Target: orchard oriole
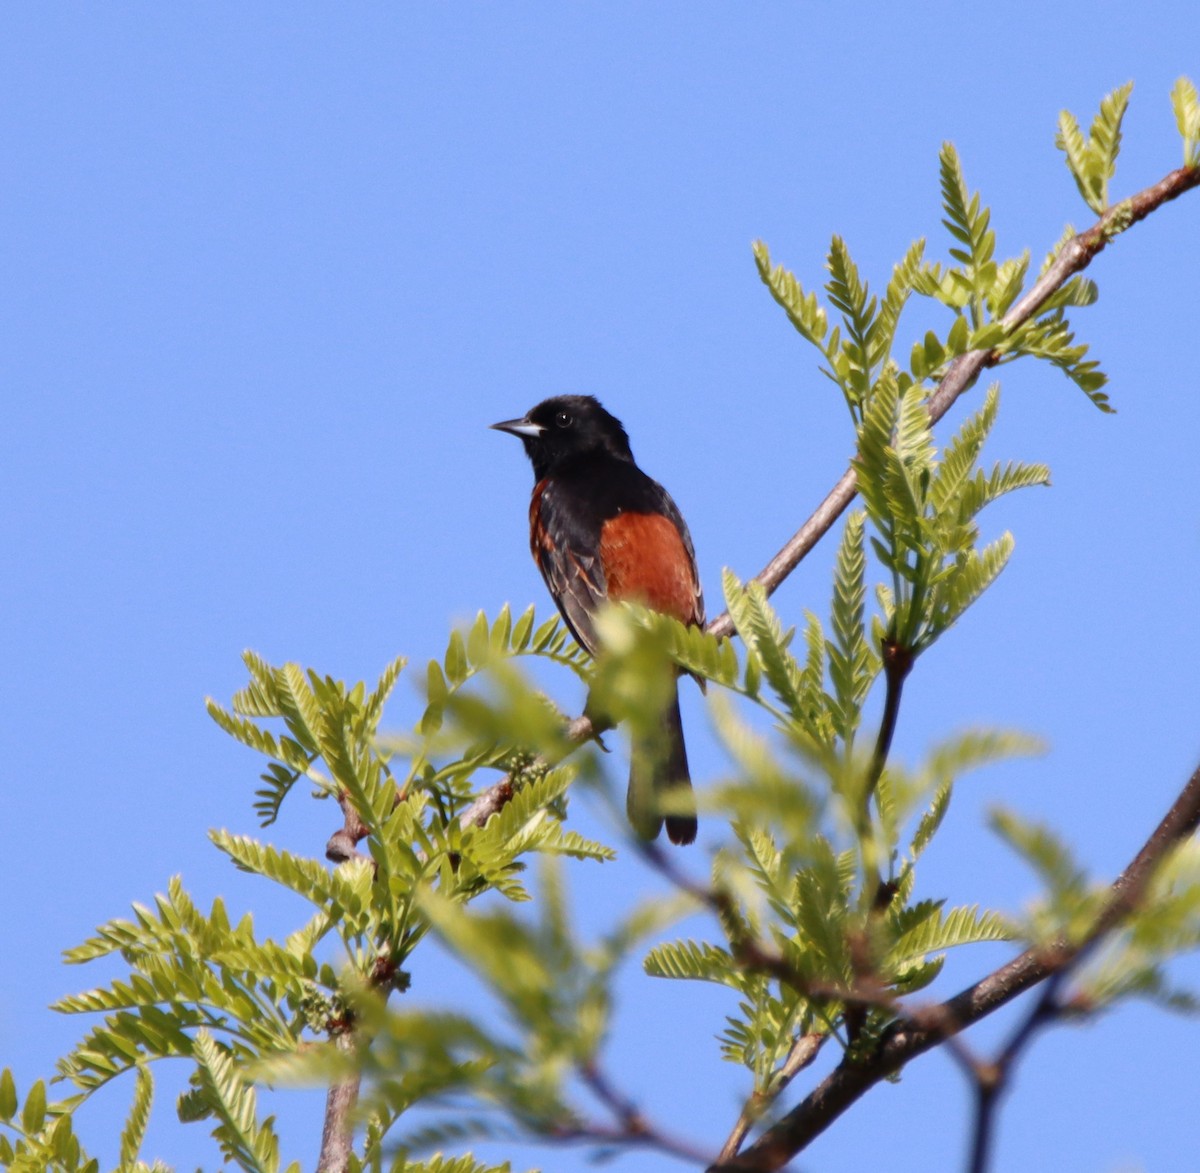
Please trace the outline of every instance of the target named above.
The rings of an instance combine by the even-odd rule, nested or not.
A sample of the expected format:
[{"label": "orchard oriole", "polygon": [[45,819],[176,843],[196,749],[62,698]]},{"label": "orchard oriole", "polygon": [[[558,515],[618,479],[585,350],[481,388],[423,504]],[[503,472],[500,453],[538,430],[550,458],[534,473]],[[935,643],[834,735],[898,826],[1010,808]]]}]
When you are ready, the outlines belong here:
[{"label": "orchard oriole", "polygon": [[[624,426],[592,396],[568,395],[546,399],[520,418],[491,425],[520,438],[533,465],[535,484],[529,511],[531,552],[563,618],[578,643],[594,655],[599,648],[594,616],[605,601],[635,601],[691,625],[704,626],[704,605],[692,542],[685,522],[668,492],[636,465]],[[664,821],[657,798],[665,790],[675,791],[665,820],[669,839],[676,844],[692,843],[697,831],[694,801],[681,800],[681,790],[691,799],[691,782],[682,731],[677,685],[663,715],[662,737],[649,749],[634,744],[627,801],[630,821],[641,836],[655,839]]]}]

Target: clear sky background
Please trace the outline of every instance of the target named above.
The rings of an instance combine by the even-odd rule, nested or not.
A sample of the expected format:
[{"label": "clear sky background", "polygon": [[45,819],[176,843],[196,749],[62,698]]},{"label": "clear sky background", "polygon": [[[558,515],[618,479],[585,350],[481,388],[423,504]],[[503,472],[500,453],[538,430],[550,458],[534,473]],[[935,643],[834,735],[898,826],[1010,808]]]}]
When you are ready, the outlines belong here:
[{"label": "clear sky background", "polygon": [[[1092,222],[1052,142],[1061,107],[1089,120],[1106,91],[1136,81],[1115,196],[1142,188],[1181,162],[1167,91],[1181,72],[1200,82],[1200,9],[1189,0],[1141,6],[1069,1],[1048,5],[883,4],[7,5],[0,11],[0,392],[4,409],[0,482],[0,760],[4,769],[0,1055],[27,1087],[84,1029],[45,1004],[112,974],[63,969],[58,955],[180,874],[204,903],[219,893],[271,931],[288,932],[300,907],[230,868],[204,838],[213,825],[251,833],[258,760],[217,730],[202,707],[243,684],[242,648],[351,679],[371,678],[399,651],[421,664],[475,610],[548,603],[525,546],[529,469],[516,443],[485,428],[558,391],[594,392],[628,425],[640,463],[669,487],[689,519],[714,614],[722,566],[754,574],[840,475],[852,444],[844,406],[756,277],[749,245],[758,236],[811,287],[836,230],[877,288],[915,236],[942,257],[936,152],[950,138],[993,211],[1001,254],[1044,253],[1067,224]],[[1055,485],[1004,501],[986,523],[1017,535],[1014,562],[982,604],[920,664],[907,693],[897,752],[913,761],[931,741],[976,722],[1012,725],[1045,735],[1050,755],[965,781],[923,878],[927,893],[1019,910],[1035,882],[982,825],[997,802],[1063,827],[1098,877],[1116,874],[1161,815],[1200,756],[1196,667],[1200,661],[1196,355],[1200,198],[1192,194],[1135,229],[1092,267],[1102,299],[1076,321],[1109,373],[1117,416],[1102,417],[1063,376],[1025,364],[1005,369],[1002,416],[988,455],[1049,462]],[[1002,1115],[997,1170],[1194,1170],[1200,1141],[1193,1023],[1130,1007],[1086,1029],[1061,1029],[1037,1041]],[[614,1072],[656,1121],[716,1148],[747,1086],[712,1043],[728,1005],[719,993],[644,979],[630,968],[609,1059]],[[950,1059],[931,1055],[873,1094],[809,1150],[799,1167],[841,1173],[885,1163],[895,1173],[960,1167],[970,1100]],[[626,860],[570,873],[591,932],[660,881]],[[175,1124],[168,1077],[146,1151],[185,1168],[220,1164],[202,1128]],[[776,596],[787,620],[827,606],[830,550],[823,545]],[[278,1097],[286,1157],[315,1162],[321,1097]],[[300,799],[271,833],[290,849],[320,856],[336,812]],[[131,1088],[114,1088],[83,1115],[86,1140],[109,1162]],[[415,971],[414,1002],[455,1005],[468,989],[451,965]],[[684,691],[697,780],[720,776],[700,697]],[[956,960],[937,989],[954,991],[1008,955],[992,948]],[[583,1152],[511,1150],[516,1168],[583,1170]],[[399,727],[419,712],[419,691],[403,684],[388,716]],[[683,859],[701,876],[714,833]],[[982,1051],[1004,1034],[1003,1020],[971,1036]],[[644,1153],[621,1168],[677,1167]]]}]

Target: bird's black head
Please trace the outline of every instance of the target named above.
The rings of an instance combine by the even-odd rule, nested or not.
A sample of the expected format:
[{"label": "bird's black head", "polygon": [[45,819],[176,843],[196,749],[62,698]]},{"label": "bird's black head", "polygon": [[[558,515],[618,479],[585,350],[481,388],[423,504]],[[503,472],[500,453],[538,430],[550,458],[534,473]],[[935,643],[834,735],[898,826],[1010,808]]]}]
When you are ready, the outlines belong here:
[{"label": "bird's black head", "polygon": [[519,436],[534,467],[535,476],[540,479],[586,456],[605,455],[632,463],[633,458],[626,432],[622,424],[592,396],[567,395],[549,398],[531,409],[523,418],[499,422],[491,427]]}]

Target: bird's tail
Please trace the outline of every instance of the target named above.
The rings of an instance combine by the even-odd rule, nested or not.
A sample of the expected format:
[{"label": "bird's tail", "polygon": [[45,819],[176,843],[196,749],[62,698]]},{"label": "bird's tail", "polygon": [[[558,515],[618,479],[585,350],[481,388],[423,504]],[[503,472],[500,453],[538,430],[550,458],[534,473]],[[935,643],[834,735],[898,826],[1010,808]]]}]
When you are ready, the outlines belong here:
[{"label": "bird's tail", "polygon": [[[691,844],[697,835],[697,817],[682,727],[677,687],[674,695],[664,711],[661,727],[651,739],[635,738],[633,743],[627,801],[628,818],[638,835],[647,840],[656,839],[665,820],[669,840],[676,844]],[[664,815],[662,805],[669,805],[671,810]]]}]

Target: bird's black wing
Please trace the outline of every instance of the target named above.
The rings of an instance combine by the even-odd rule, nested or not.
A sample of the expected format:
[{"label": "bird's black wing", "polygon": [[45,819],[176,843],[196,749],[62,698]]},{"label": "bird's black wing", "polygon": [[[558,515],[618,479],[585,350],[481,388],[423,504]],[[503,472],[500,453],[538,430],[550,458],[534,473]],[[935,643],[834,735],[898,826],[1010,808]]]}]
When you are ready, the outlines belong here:
[{"label": "bird's black wing", "polygon": [[534,558],[567,626],[578,643],[593,655],[598,650],[599,642],[594,623],[594,616],[606,598],[607,586],[599,554],[599,523],[593,512],[570,499],[570,488],[560,483],[543,479],[535,488],[530,509],[531,548]]}]

